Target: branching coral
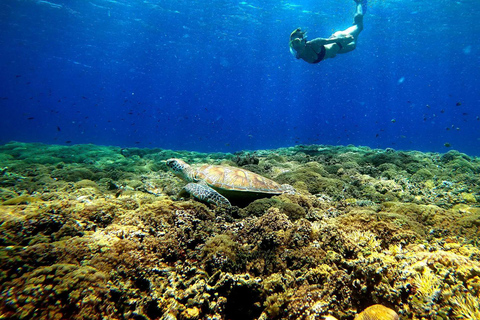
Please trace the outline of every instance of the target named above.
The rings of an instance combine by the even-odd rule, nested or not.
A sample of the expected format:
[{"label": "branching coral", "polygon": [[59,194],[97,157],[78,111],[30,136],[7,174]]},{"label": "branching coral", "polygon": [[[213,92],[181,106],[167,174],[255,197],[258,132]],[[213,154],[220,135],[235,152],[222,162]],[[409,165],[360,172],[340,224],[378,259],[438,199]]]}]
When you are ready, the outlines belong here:
[{"label": "branching coral", "polygon": [[440,293],[440,281],[435,275],[429,268],[425,268],[423,273],[416,275],[413,279],[414,286],[419,297],[427,304],[432,304],[435,299],[437,298]]},{"label": "branching coral", "polygon": [[352,243],[371,251],[375,251],[379,249],[382,241],[378,239],[374,233],[368,230],[363,231],[361,230],[355,230],[347,234],[348,239],[352,242]]},{"label": "branching coral", "polygon": [[467,292],[465,296],[459,295],[452,298],[452,304],[454,305],[453,310],[454,315],[456,319],[467,320],[480,319],[480,297],[475,297]]}]

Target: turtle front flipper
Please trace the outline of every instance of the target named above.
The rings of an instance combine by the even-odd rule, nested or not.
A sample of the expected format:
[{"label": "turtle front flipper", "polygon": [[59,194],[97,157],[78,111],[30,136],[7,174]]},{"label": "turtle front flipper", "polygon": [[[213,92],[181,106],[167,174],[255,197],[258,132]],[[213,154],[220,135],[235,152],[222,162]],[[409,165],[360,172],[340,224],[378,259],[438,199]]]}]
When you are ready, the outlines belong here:
[{"label": "turtle front flipper", "polygon": [[196,198],[200,200],[208,203],[212,203],[218,206],[225,206],[230,207],[231,205],[227,198],[222,195],[210,187],[205,184],[192,183],[188,183],[184,188],[185,191],[192,195]]}]

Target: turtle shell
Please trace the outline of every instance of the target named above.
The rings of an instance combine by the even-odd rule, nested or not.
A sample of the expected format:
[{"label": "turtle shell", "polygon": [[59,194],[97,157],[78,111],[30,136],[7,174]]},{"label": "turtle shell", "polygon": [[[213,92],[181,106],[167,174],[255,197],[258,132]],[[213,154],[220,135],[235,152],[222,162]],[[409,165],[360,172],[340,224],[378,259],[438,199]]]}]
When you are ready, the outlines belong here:
[{"label": "turtle shell", "polygon": [[272,180],[247,170],[233,167],[213,165],[205,165],[197,169],[196,175],[196,179],[205,181],[210,186],[215,189],[220,191],[253,193],[262,194],[269,194],[273,195],[282,193],[285,191],[281,185]]}]

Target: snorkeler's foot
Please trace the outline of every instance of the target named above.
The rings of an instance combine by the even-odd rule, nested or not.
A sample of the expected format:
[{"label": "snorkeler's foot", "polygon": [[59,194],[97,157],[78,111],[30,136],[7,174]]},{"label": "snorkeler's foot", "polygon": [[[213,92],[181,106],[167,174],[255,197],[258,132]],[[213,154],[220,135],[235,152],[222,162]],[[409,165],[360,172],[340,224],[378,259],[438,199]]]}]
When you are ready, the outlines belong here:
[{"label": "snorkeler's foot", "polygon": [[357,4],[361,4],[362,6],[362,13],[365,14],[367,10],[367,0],[354,0]]}]

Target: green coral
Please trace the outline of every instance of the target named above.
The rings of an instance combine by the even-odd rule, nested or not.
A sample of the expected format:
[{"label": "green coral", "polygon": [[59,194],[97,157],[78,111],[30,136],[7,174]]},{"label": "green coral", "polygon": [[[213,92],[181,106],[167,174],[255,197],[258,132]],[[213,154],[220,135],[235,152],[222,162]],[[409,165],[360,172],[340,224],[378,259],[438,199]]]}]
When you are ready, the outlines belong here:
[{"label": "green coral", "polygon": [[28,204],[37,202],[42,201],[42,200],[36,197],[31,196],[27,195],[22,195],[20,196],[14,197],[9,199],[2,202],[2,205],[13,205]]}]

